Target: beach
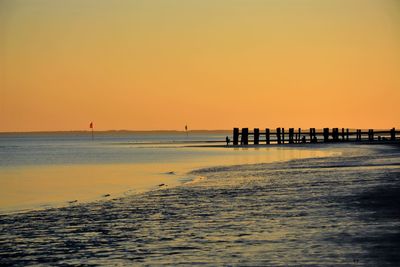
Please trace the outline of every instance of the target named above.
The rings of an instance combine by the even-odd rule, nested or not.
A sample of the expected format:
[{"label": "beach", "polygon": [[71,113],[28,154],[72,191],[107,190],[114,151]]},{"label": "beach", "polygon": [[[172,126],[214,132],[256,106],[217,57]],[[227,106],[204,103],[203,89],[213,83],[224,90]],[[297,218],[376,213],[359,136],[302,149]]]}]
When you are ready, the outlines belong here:
[{"label": "beach", "polygon": [[102,266],[117,265],[186,265],[296,266],[398,266],[400,262],[399,250],[400,246],[400,216],[398,204],[400,189],[400,152],[398,147],[379,145],[364,145],[340,144],[330,145],[330,149],[341,153],[325,157],[303,158],[267,163],[229,165],[216,165],[189,172],[196,179],[171,188],[159,188],[139,194],[99,201],[0,216],[0,264],[22,266],[34,264]]},{"label": "beach", "polygon": [[400,94],[400,0],[390,0],[294,0],[247,0],[243,1],[147,0],[0,0],[0,266],[308,266],[343,266],[400,267],[400,117],[398,111]]}]

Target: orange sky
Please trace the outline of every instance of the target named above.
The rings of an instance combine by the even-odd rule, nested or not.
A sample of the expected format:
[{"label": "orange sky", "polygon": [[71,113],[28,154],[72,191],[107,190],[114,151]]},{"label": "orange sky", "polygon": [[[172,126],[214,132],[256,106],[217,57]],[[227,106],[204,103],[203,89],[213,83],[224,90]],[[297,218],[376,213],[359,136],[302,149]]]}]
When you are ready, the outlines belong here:
[{"label": "orange sky", "polygon": [[2,0],[0,4],[0,131],[80,130],[87,129],[90,121],[94,121],[97,130],[117,129],[144,130],[161,129],[182,129],[187,122],[190,129],[229,129],[233,127],[303,127],[400,128],[399,104],[400,100],[400,4],[395,0],[268,0],[264,1],[246,0],[153,0],[112,1],[108,0],[87,1],[73,0]]}]

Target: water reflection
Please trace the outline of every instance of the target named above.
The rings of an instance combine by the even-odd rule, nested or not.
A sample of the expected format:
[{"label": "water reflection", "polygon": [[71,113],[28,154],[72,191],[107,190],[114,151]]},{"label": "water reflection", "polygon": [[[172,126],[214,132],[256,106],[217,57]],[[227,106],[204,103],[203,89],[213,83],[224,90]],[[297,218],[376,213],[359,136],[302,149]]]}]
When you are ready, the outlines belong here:
[{"label": "water reflection", "polygon": [[[124,147],[119,144],[115,146],[97,144],[95,150],[90,145],[86,150],[80,147],[76,157],[80,157],[85,153],[91,158],[88,163],[83,158],[81,162],[69,163],[74,154],[67,154],[64,159],[66,163],[62,164],[64,146],[58,153],[51,153],[52,157],[56,157],[56,164],[43,163],[14,165],[0,168],[0,212],[6,212],[27,209],[34,209],[52,206],[61,206],[70,203],[91,201],[101,199],[103,195],[109,194],[113,197],[155,189],[162,182],[170,187],[175,186],[182,181],[187,181],[194,178],[185,174],[192,170],[212,166],[260,163],[289,160],[294,158],[317,157],[330,155],[337,152],[325,149],[308,149],[278,148],[273,147],[260,149],[248,148],[233,149],[205,147],[152,147],[128,145]],[[117,162],[115,157],[119,152],[127,156],[121,162]],[[172,176],[164,174],[173,171],[177,176]],[[92,163],[98,157],[99,163]],[[43,162],[39,157],[38,162]],[[126,162],[128,158],[131,162]]]},{"label": "water reflection", "polygon": [[[198,182],[118,199],[63,208],[12,215],[0,216],[0,265],[54,264],[59,265],[192,265],[196,264],[219,265],[280,266],[350,266],[356,264],[364,266],[398,266],[399,236],[400,223],[393,200],[398,200],[400,176],[400,154],[389,150],[378,152],[373,149],[361,151],[350,147],[351,153],[338,157],[305,159],[267,164],[224,166],[202,169],[192,174],[208,177]],[[388,195],[388,199],[380,197]]]}]

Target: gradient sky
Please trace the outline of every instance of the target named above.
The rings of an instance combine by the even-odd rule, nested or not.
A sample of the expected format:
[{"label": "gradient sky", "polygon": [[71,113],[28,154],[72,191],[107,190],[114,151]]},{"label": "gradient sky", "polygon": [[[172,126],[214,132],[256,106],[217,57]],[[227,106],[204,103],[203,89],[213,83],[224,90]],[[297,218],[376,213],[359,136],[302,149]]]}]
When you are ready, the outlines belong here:
[{"label": "gradient sky", "polygon": [[84,0],[0,0],[0,131],[80,130],[87,129],[90,121],[94,121],[97,130],[115,129],[145,130],[160,129],[182,129],[187,122],[190,129],[229,129],[233,127],[315,127],[388,128],[400,126],[400,3],[395,0],[197,0]]}]

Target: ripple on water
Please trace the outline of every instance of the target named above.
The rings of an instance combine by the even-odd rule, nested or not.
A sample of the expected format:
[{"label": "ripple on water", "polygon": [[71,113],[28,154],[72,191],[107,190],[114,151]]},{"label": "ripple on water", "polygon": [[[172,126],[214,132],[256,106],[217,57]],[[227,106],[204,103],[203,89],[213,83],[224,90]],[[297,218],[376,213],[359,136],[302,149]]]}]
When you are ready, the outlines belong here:
[{"label": "ripple on water", "polygon": [[214,265],[223,265],[227,264],[284,266],[289,265],[328,265],[345,266],[356,263],[362,265],[397,265],[400,260],[395,252],[399,250],[399,207],[390,203],[392,199],[398,200],[400,171],[398,154],[380,154],[363,156],[353,155],[343,158],[305,159],[285,163],[248,165],[198,170],[193,173],[207,178],[180,187],[164,189],[118,199],[25,213],[0,216],[0,264],[5,265],[51,264],[66,265],[108,265],[113,264],[130,265],[134,263],[177,265],[207,264]]}]

